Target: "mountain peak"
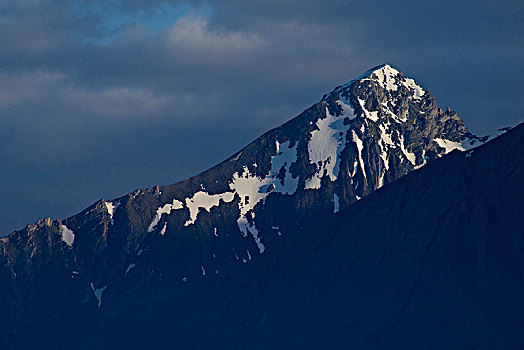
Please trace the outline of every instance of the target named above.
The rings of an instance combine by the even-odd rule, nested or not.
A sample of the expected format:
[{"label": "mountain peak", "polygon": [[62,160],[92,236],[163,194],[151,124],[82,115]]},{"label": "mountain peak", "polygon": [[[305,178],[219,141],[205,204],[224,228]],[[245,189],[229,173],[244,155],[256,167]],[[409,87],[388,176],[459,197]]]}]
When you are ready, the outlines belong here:
[{"label": "mountain peak", "polygon": [[382,74],[386,73],[387,74],[397,75],[401,72],[389,64],[385,63],[370,69],[361,75],[357,80],[361,79],[359,78],[369,77],[373,75],[373,73],[379,72]]},{"label": "mountain peak", "polygon": [[323,100],[325,100],[327,96],[338,95],[346,91],[357,82],[362,83],[368,81],[373,82],[387,91],[391,93],[394,93],[398,91],[404,91],[408,92],[408,97],[418,100],[422,98],[426,92],[415,80],[406,76],[400,71],[386,63],[375,67],[367,71],[358,77],[343,85],[336,88],[330,93],[324,96]]}]

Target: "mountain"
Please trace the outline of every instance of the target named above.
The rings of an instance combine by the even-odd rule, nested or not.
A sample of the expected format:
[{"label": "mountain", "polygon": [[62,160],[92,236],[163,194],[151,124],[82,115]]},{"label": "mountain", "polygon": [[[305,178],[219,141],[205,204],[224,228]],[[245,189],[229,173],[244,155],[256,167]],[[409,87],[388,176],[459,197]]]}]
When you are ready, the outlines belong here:
[{"label": "mountain", "polygon": [[[523,322],[507,304],[521,301],[516,293],[522,286],[522,238],[517,211],[522,208],[517,175],[522,175],[518,140],[522,141],[522,125],[482,147],[488,151],[451,152],[476,146],[488,140],[471,134],[455,111],[439,109],[434,96],[414,81],[388,65],[382,65],[325,95],[322,100],[285,124],[266,133],[222,163],[194,177],[172,185],[139,190],[111,201],[101,200],[76,215],[63,220],[43,219],[0,240],[0,345],[4,348],[48,346],[81,348],[147,345],[157,346],[226,344],[236,347],[287,344],[291,346],[352,344],[372,347],[402,344],[417,343],[426,331],[438,345],[436,331],[447,329],[453,333],[449,344],[465,345],[469,335],[491,344],[523,345],[516,331]],[[506,283],[508,301],[494,301],[492,280]],[[494,241],[496,252],[489,256],[477,248]],[[493,163],[493,148],[510,161]],[[466,205],[478,197],[482,212],[472,210]],[[457,331],[441,326],[445,322],[456,322]],[[504,239],[486,233],[486,227],[504,235]],[[437,317],[424,324],[423,312]],[[441,303],[424,304],[424,295]],[[494,198],[483,197],[490,185]],[[435,253],[434,242],[440,242],[443,249]],[[435,264],[442,263],[442,277]],[[515,255],[503,256],[513,248]],[[498,279],[492,273],[505,272]],[[501,143],[508,142],[511,153]]]}]

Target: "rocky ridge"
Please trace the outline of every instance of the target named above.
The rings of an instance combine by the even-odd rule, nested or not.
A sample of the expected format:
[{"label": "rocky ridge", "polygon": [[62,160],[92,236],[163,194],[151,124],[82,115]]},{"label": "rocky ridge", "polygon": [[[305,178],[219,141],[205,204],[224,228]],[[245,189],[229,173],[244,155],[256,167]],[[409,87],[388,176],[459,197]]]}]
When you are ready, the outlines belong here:
[{"label": "rocky ridge", "polygon": [[0,292],[7,308],[0,317],[7,333],[45,319],[50,308],[59,313],[75,308],[89,306],[89,312],[116,313],[127,306],[125,296],[149,288],[155,295],[155,287],[162,284],[174,286],[200,285],[203,280],[222,281],[272,249],[280,251],[286,244],[287,236],[300,234],[300,223],[311,217],[321,219],[345,209],[378,189],[456,149],[467,150],[488,140],[471,134],[455,111],[438,107],[435,97],[416,82],[388,65],[382,65],[325,95],[322,100],[285,124],[268,132],[222,163],[190,179],[171,185],[139,190],[114,200],[101,200],[78,214],[63,220],[43,219],[0,240],[0,280],[5,287]]}]

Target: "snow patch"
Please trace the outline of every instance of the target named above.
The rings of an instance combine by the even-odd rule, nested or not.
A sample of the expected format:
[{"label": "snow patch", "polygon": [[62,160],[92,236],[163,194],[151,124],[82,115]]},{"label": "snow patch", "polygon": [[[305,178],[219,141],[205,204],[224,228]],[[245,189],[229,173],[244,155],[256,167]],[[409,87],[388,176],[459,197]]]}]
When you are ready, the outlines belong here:
[{"label": "snow patch", "polygon": [[[385,113],[389,115],[395,122],[399,123],[407,121],[407,117],[401,118],[397,116],[394,112],[392,112],[387,104],[388,103],[382,102],[381,104],[383,108],[382,109]],[[392,101],[391,101],[394,106],[396,105],[396,102],[395,104],[393,99]]]},{"label": "snow patch", "polygon": [[403,153],[413,166],[415,166],[416,162],[416,157],[414,153],[410,152],[405,148],[404,143],[404,135],[399,135],[400,139],[400,146]]},{"label": "snow patch", "polygon": [[381,132],[380,138],[378,144],[381,150],[381,154],[379,155],[380,157],[383,161],[386,171],[389,170],[389,165],[388,152],[387,154],[388,148],[397,148],[392,140],[391,135],[392,134],[388,134],[387,131],[389,124],[384,124],[386,125],[379,125],[379,128]]},{"label": "snow patch", "polygon": [[240,199],[239,204],[238,203],[241,216],[245,215],[261,200],[265,198],[268,194],[267,192],[261,189],[262,187],[267,188],[272,183],[273,179],[271,178],[261,178],[251,174],[248,168],[244,165],[242,176],[238,172],[233,174],[233,178],[229,186],[231,190],[239,195]]},{"label": "snow patch", "polygon": [[455,149],[459,149],[460,151],[464,151],[465,149],[460,142],[456,142],[449,140],[439,138],[435,138],[434,141],[435,142],[441,147],[445,149],[445,154],[447,154]]},{"label": "snow patch", "polygon": [[127,268],[125,272],[125,276],[126,278],[130,270],[136,266],[134,263],[130,263]]},{"label": "snow patch", "polygon": [[353,166],[353,170],[351,174],[349,175],[352,177],[354,177],[356,173],[359,162],[355,159]]},{"label": "snow patch", "polygon": [[[267,175],[263,177],[252,174],[248,167],[244,166],[241,173],[236,171],[228,185],[231,191],[218,194],[211,195],[203,191],[199,191],[190,198],[186,198],[185,203],[190,213],[190,219],[184,224],[187,226],[196,222],[199,210],[203,208],[208,211],[213,207],[219,205],[220,200],[227,202],[231,202],[237,194],[239,198],[238,205],[240,213],[237,223],[239,229],[243,236],[252,235],[261,253],[265,250],[254,223],[248,221],[247,216],[250,212],[253,219],[254,215],[253,209],[259,202],[264,200],[270,193],[275,192],[289,195],[295,193],[298,187],[298,177],[293,177],[290,171],[290,167],[297,159],[297,152],[298,142],[291,146],[291,140],[281,143],[275,139],[277,154],[271,157],[271,169]],[[216,228],[214,228],[214,235],[218,236]]]},{"label": "snow patch", "polygon": [[425,92],[413,79],[405,77],[402,81],[402,84],[407,88],[413,92],[413,98],[417,100],[422,98],[421,97],[425,94]]},{"label": "snow patch", "polygon": [[422,155],[422,159],[423,159],[421,164],[415,166],[414,169],[419,169],[425,165],[426,165],[428,158],[426,155],[426,151],[424,148]]},{"label": "snow patch", "polygon": [[364,113],[365,117],[373,121],[373,122],[377,122],[378,120],[378,111],[368,111],[365,107],[365,101],[359,98],[358,99],[359,103]]},{"label": "snow patch", "polygon": [[106,202],[108,201],[104,202],[105,205],[111,221],[112,226],[114,223],[113,217],[115,212],[116,212],[117,207],[120,205],[120,202],[119,202],[115,204],[112,202]]},{"label": "snow patch", "polygon": [[[290,147],[290,141],[287,141],[281,144],[276,140],[277,155],[271,157],[271,165],[272,165],[269,177],[273,179],[274,191],[283,194],[291,194],[295,193],[298,187],[298,176],[294,179],[290,171],[290,167],[297,159],[297,150],[298,142],[292,147]],[[282,180],[276,177],[283,171],[284,173],[284,177]]]},{"label": "snow patch", "polygon": [[334,213],[335,213],[339,212],[340,208],[339,197],[336,193],[333,194],[334,208]]},{"label": "snow patch", "polygon": [[396,146],[391,137],[392,135],[387,132],[389,125],[388,123],[387,123],[383,125],[379,125],[379,129],[381,130],[381,139],[384,143],[385,144],[392,146],[392,148],[395,148]]},{"label": "snow patch", "polygon": [[321,179],[326,173],[331,181],[335,181],[338,176],[340,164],[340,160],[339,156],[346,146],[346,138],[347,132],[350,126],[344,124],[344,118],[355,119],[354,109],[349,105],[342,102],[343,104],[342,113],[338,116],[331,115],[326,106],[326,118],[317,120],[316,125],[319,130],[313,130],[308,145],[308,151],[310,163],[315,165],[317,169],[316,173],[306,182],[305,189],[319,189],[321,185]]},{"label": "snow patch", "polygon": [[382,87],[388,91],[398,91],[398,85],[395,80],[397,80],[405,87],[412,92],[412,97],[417,100],[421,98],[425,93],[425,92],[413,79],[403,76],[399,78],[400,72],[387,64],[371,72],[371,79],[378,82]]},{"label": "snow patch", "polygon": [[185,203],[189,211],[190,215],[190,219],[185,222],[184,226],[188,226],[195,223],[197,218],[198,213],[200,209],[204,209],[209,212],[212,207],[219,205],[220,200],[227,202],[231,202],[234,197],[234,193],[226,192],[221,194],[217,194],[211,195],[203,191],[199,191],[193,195],[193,197],[185,199]]},{"label": "snow patch", "polygon": [[377,78],[373,80],[378,81],[386,90],[391,91],[396,91],[398,88],[395,82],[395,78],[399,73],[397,70],[388,65],[385,65],[379,69],[375,70],[372,74]]},{"label": "snow patch", "polygon": [[163,236],[166,232],[167,227],[167,223],[168,222],[164,223],[164,225],[160,232],[160,236],[161,235]]},{"label": "snow patch", "polygon": [[355,131],[353,129],[352,131],[352,137],[353,141],[356,145],[358,153],[359,161],[364,177],[365,178],[367,179],[364,163],[362,156],[363,144],[363,143],[359,138]]},{"label": "snow patch", "polygon": [[107,287],[107,285],[97,289],[95,288],[93,282],[91,282],[91,287],[95,296],[98,301],[98,306],[100,309],[102,301],[102,297],[103,293]]},{"label": "snow patch", "polygon": [[172,203],[168,203],[158,208],[154,217],[151,223],[148,228],[147,232],[152,232],[160,220],[163,214],[169,215],[173,209],[174,210],[182,209],[184,204],[176,199],[173,199]]},{"label": "snow patch", "polygon": [[262,244],[261,239],[259,236],[259,232],[254,225],[249,222],[246,217],[240,217],[237,221],[238,226],[245,238],[249,232],[249,234],[251,234],[255,242],[256,243],[260,253],[261,254],[265,251],[265,247],[263,243]]},{"label": "snow patch", "polygon": [[384,183],[384,181],[385,171],[380,175],[378,183],[377,188],[378,189],[382,187],[383,187]]},{"label": "snow patch", "polygon": [[60,232],[62,239],[62,241],[66,243],[68,246],[72,247],[74,242],[75,236],[73,232],[73,231],[68,228],[63,224],[60,224],[59,232]]},{"label": "snow patch", "polygon": [[356,118],[357,117],[354,112],[354,110],[349,101],[344,99],[344,100],[339,99],[334,102],[336,103],[340,106],[342,110],[341,115],[350,120],[352,120]]}]

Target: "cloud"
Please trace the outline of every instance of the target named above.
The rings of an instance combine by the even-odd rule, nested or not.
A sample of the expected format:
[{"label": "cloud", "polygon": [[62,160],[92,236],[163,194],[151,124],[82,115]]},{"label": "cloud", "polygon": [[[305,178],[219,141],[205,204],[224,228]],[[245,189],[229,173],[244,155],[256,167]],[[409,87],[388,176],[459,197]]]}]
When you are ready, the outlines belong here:
[{"label": "cloud", "polygon": [[209,29],[207,21],[201,18],[190,18],[184,17],[175,23],[173,27],[169,29],[167,36],[167,46],[175,53],[180,50],[183,54],[190,55],[195,58],[205,57],[211,55],[215,58],[222,56],[230,57],[262,48],[266,45],[265,41],[259,36],[251,33],[219,31],[214,31]]},{"label": "cloud", "polygon": [[[7,112],[22,108],[33,108],[35,113],[38,109],[38,114],[44,118],[53,118],[60,119],[64,117],[75,118],[85,118],[96,119],[101,117],[106,118],[129,118],[144,117],[151,118],[163,113],[170,103],[170,99],[165,96],[157,96],[152,92],[145,89],[133,88],[118,88],[94,89],[77,84],[71,77],[65,74],[40,71],[21,74],[12,74],[0,73],[0,79],[3,83],[0,87],[0,121],[12,115]],[[36,114],[25,115],[28,120],[36,118]],[[22,118],[19,114],[16,118]]]}]

